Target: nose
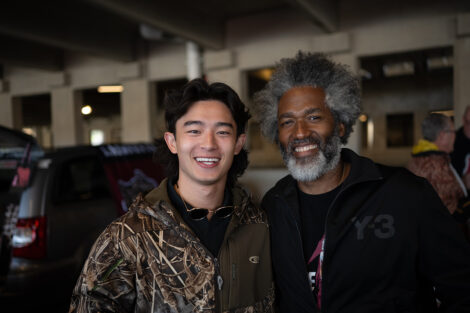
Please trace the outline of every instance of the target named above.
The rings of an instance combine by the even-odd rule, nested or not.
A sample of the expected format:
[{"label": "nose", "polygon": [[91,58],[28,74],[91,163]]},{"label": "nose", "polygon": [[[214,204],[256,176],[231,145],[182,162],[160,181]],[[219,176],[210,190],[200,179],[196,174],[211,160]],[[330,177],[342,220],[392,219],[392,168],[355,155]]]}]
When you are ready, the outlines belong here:
[{"label": "nose", "polygon": [[201,146],[204,149],[208,150],[212,150],[216,148],[216,142],[214,134],[212,132],[208,132],[204,134]]},{"label": "nose", "polygon": [[305,121],[301,120],[297,120],[295,124],[294,134],[295,138],[300,139],[307,137],[309,132],[306,124]]}]

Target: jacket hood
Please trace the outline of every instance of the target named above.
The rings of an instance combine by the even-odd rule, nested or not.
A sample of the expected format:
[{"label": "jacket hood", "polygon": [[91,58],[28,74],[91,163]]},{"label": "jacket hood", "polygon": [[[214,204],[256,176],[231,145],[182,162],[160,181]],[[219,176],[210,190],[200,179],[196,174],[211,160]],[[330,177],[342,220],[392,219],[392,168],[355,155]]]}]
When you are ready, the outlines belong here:
[{"label": "jacket hood", "polygon": [[412,155],[415,155],[427,152],[435,151],[439,151],[439,150],[436,144],[434,144],[434,143],[424,139],[420,139],[416,145],[412,147]]}]

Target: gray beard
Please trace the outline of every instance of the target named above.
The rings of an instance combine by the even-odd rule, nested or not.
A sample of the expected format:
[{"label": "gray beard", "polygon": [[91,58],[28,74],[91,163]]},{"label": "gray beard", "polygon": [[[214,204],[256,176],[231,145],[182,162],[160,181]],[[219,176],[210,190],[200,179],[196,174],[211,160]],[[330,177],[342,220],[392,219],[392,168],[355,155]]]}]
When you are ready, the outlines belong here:
[{"label": "gray beard", "polygon": [[299,160],[294,157],[292,153],[281,147],[282,156],[287,167],[293,178],[298,181],[305,182],[314,181],[318,179],[328,172],[334,169],[339,162],[341,153],[341,145],[340,136],[334,135],[328,138],[324,146],[318,145],[319,149],[317,155],[300,159]]}]

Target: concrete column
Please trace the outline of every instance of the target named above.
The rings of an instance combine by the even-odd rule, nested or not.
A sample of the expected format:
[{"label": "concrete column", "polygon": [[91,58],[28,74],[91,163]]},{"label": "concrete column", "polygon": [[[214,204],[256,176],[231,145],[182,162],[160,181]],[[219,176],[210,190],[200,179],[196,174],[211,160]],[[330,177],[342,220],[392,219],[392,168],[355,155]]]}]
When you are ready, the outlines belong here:
[{"label": "concrete column", "polygon": [[22,114],[21,99],[17,97],[13,97],[8,93],[0,93],[0,125],[11,128],[17,129],[21,129],[22,125]]},{"label": "concrete column", "polygon": [[10,94],[8,93],[0,93],[0,125],[6,127],[13,128],[13,107],[12,98]]},{"label": "concrete column", "polygon": [[466,106],[470,104],[470,36],[456,39],[454,47],[454,65],[453,69],[454,77],[454,119],[456,128],[462,127],[462,117]]},{"label": "concrete column", "polygon": [[242,86],[241,73],[239,69],[235,68],[231,68],[227,69],[214,70],[207,73],[207,78],[210,83],[218,82],[222,82],[226,84],[232,88],[242,99]]},{"label": "concrete column", "polygon": [[155,112],[156,111],[154,97],[155,99],[155,93],[151,87],[151,85],[146,79],[138,79],[126,81],[123,84],[124,89],[121,95],[121,110],[122,140],[124,143],[145,142],[152,142],[153,136],[152,129],[153,131],[152,122],[156,119]]},{"label": "concrete column", "polygon": [[83,121],[80,110],[82,105],[82,96],[81,92],[76,92],[69,87],[61,87],[52,89],[51,94],[52,124],[52,135],[53,139],[52,142],[54,147],[58,147],[82,144],[83,143],[82,126]]},{"label": "concrete column", "polygon": [[186,58],[187,72],[187,76],[188,80],[191,80],[196,78],[200,78],[202,76],[201,55],[198,45],[195,43],[190,41],[186,43]]}]

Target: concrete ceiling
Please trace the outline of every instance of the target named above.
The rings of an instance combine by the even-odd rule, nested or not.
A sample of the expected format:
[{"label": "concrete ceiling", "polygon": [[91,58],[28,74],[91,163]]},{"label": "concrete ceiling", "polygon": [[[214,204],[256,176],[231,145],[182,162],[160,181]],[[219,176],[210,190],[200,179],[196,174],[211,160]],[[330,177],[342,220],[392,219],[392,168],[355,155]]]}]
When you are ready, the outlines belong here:
[{"label": "concrete ceiling", "polygon": [[73,51],[126,62],[136,60],[140,45],[147,40],[167,40],[173,38],[194,41],[204,48],[223,49],[225,41],[225,26],[228,19],[274,10],[291,9],[300,10],[308,20],[322,28],[327,32],[334,32],[338,27],[338,16],[337,0],[203,0],[196,1],[182,0],[60,0],[39,1],[18,0],[3,4],[0,13],[0,65],[16,65],[53,71],[59,71],[63,68],[65,51]]}]

